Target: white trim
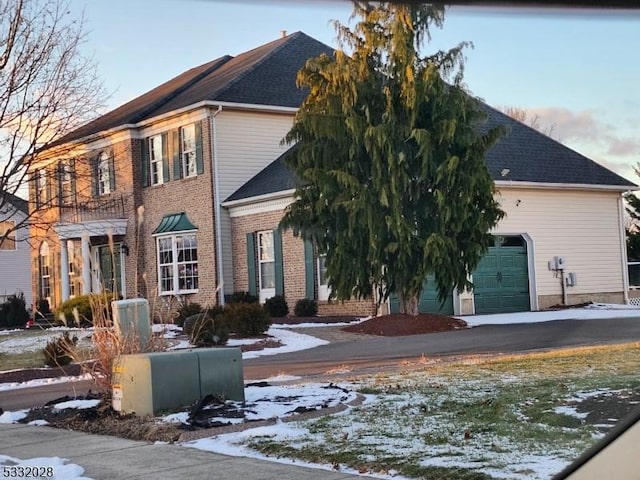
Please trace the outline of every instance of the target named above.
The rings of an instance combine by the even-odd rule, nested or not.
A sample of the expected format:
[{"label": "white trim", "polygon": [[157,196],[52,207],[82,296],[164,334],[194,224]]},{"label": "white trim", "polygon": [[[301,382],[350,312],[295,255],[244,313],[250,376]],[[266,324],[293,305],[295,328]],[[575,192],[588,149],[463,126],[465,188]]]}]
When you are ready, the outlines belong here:
[{"label": "white trim", "polygon": [[331,293],[331,288],[326,283],[321,285],[320,278],[320,257],[325,256],[326,258],[326,254],[322,255],[316,255],[316,278],[318,286],[318,301],[327,301]]},{"label": "white trim", "polygon": [[621,195],[618,200],[619,222],[620,244],[622,264],[623,282],[623,295],[625,304],[629,304],[629,288],[628,261],[626,243],[626,231],[624,225],[624,212],[625,212],[623,200],[623,196]]},{"label": "white trim", "polygon": [[76,223],[60,222],[53,226],[60,239],[68,239],[81,238],[86,234],[90,236],[117,235],[126,235],[128,219],[111,219],[107,220],[95,220]]},{"label": "white trim", "polygon": [[[167,232],[158,234],[154,234],[156,247],[155,251],[156,259],[157,285],[158,296],[185,295],[199,292],[199,288],[195,288],[182,290],[179,289],[179,269],[178,254],[176,240],[176,236],[184,236],[192,233],[196,240],[196,244],[198,244],[197,234],[197,230],[189,230],[187,231]],[[160,267],[159,240],[163,238],[169,238],[171,242],[172,262],[171,260],[173,289],[172,291],[162,291],[162,281]],[[194,262],[181,262],[193,264],[198,268],[200,263],[199,259]],[[198,286],[200,283],[199,272],[197,276]],[[199,248],[196,245],[196,250]],[[168,266],[170,264],[163,264]]]},{"label": "white trim", "polygon": [[[275,266],[276,262],[275,257],[275,252],[274,235],[272,230],[264,230],[256,232],[257,256],[258,282],[259,302],[264,303],[269,298],[275,296],[276,287],[262,288],[262,265],[268,263],[273,264],[274,272],[274,283],[275,281]],[[261,236],[269,235],[271,238],[271,246],[272,250],[271,252],[272,260],[262,260],[261,256],[262,250],[260,240]]]},{"label": "white trim", "polygon": [[194,233],[198,232],[198,229],[193,229],[189,230],[180,230],[167,232],[155,233],[152,234],[152,237],[167,236],[178,234],[181,234]]},{"label": "white trim", "polygon": [[294,198],[290,194],[277,196],[271,194],[267,194],[272,197],[270,198],[265,194],[266,199],[262,201],[256,201],[257,197],[253,197],[254,200],[250,203],[242,204],[231,207],[229,207],[224,202],[222,205],[228,208],[229,214],[231,218],[239,217],[256,214],[283,210],[294,202]]},{"label": "white trim", "polygon": [[494,182],[497,188],[522,188],[545,189],[558,189],[581,190],[596,190],[615,191],[626,192],[632,190],[632,186],[605,185],[587,184],[556,183],[540,182],[533,182],[497,180]]},{"label": "white trim", "polygon": [[217,277],[218,305],[225,306],[224,271],[224,267],[222,257],[222,238],[221,215],[220,189],[219,174],[218,149],[218,138],[216,118],[222,111],[223,108],[221,104],[213,114],[209,115],[210,125],[210,136],[213,140],[208,143],[210,143],[212,166],[212,174],[214,198],[214,212],[215,238]]}]

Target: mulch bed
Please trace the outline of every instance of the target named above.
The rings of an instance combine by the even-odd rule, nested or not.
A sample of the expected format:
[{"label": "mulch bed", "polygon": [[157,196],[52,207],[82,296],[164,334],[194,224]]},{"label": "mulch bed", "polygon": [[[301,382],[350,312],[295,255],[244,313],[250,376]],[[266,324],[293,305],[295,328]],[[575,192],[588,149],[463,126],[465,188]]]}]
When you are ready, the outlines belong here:
[{"label": "mulch bed", "polygon": [[358,324],[352,325],[342,328],[343,331],[354,333],[361,333],[382,336],[398,336],[433,333],[463,329],[467,328],[467,323],[463,320],[441,315],[424,313],[414,316],[403,314],[392,314],[373,318]]}]

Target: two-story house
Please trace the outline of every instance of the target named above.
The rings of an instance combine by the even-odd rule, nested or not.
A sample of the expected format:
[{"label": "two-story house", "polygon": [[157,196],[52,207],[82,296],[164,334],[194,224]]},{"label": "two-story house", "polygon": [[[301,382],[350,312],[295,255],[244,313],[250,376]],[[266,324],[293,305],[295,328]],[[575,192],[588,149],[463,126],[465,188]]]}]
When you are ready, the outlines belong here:
[{"label": "two-story house", "polygon": [[[34,293],[56,305],[74,295],[107,289],[125,297],[144,296],[150,299],[193,301],[206,305],[224,301],[224,294],[247,289],[264,299],[282,293],[291,306],[298,298],[316,298],[320,304],[320,313],[376,313],[374,300],[329,303],[322,258],[308,245],[277,225],[292,197],[295,181],[280,157],[290,146],[281,144],[307,92],[296,87],[296,74],[308,58],[334,50],[299,31],[237,56],[224,56],[186,72],[67,135],[42,156],[32,172],[31,202],[51,206],[39,212],[40,223],[32,228]],[[569,288],[572,302],[585,299],[624,301],[627,287],[621,193],[634,185],[583,156],[488,107],[489,122],[506,124],[512,132],[494,148],[487,160],[500,191],[501,201],[508,214],[496,232],[496,243],[474,275],[478,285],[474,294],[452,292],[447,312],[535,310],[561,301]],[[566,266],[579,283],[568,288],[556,270],[546,270],[549,258],[566,257]],[[426,289],[422,309],[436,310],[432,290]]]},{"label": "two-story house", "polygon": [[21,198],[8,192],[1,192],[3,199],[3,204],[0,210],[0,239],[4,239],[0,244],[0,303],[4,302],[9,296],[23,294],[28,309],[32,304],[30,245],[27,241],[29,234],[29,230],[26,221],[28,213],[28,202]]}]

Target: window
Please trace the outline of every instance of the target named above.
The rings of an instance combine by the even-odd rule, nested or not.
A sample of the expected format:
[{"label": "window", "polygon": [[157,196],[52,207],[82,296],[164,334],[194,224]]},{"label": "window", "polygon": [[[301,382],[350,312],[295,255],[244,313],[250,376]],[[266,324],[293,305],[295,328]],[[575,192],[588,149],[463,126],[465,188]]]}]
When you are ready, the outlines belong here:
[{"label": "window", "polygon": [[0,251],[11,251],[16,250],[16,234],[15,229],[16,225],[14,221],[0,221]]},{"label": "window", "polygon": [[273,237],[273,231],[258,232],[258,261],[259,299],[261,303],[272,297],[276,294],[275,289],[276,285],[275,270],[275,255]]},{"label": "window", "polygon": [[326,254],[321,254],[323,255],[318,255],[317,262],[318,289],[318,300],[324,301],[328,300],[331,291],[329,287],[326,272]]},{"label": "window", "polygon": [[150,184],[155,185],[162,184],[164,179],[163,168],[163,142],[162,135],[158,134],[148,138],[149,166]]},{"label": "window", "polygon": [[182,174],[184,178],[198,175],[197,174],[196,155],[196,139],[195,124],[191,124],[180,129],[181,146]]},{"label": "window", "polygon": [[41,299],[46,299],[51,306],[51,285],[50,281],[51,265],[50,253],[48,244],[45,240],[41,245],[39,253],[40,285],[40,295]]},{"label": "window", "polygon": [[158,270],[159,288],[161,295],[171,294],[192,293],[198,291],[198,269],[197,246],[197,238],[195,233],[172,235],[157,237]]},{"label": "window", "polygon": [[111,164],[109,155],[103,151],[98,158],[97,173],[97,195],[104,195],[112,192],[113,180],[112,176],[114,172],[111,171]]},{"label": "window", "polygon": [[59,174],[60,176],[59,181],[60,189],[59,193],[60,205],[65,206],[71,205],[73,202],[74,189],[72,179],[73,181],[73,172],[72,165],[67,162],[62,162],[60,165]]},{"label": "window", "polygon": [[45,169],[41,169],[36,172],[36,202],[38,206],[42,206],[47,204],[49,200],[48,189],[48,182],[47,173]]},{"label": "window", "polygon": [[76,242],[69,240],[67,242],[68,260],[69,290],[70,298],[73,298],[81,293],[81,281],[80,268],[81,254],[79,250],[79,246]]}]

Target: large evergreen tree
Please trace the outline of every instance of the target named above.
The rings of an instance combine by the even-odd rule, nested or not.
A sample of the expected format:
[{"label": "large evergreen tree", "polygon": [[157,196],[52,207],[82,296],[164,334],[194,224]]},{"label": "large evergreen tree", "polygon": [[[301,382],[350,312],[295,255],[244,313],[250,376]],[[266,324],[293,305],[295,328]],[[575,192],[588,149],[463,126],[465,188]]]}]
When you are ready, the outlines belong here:
[{"label": "large evergreen tree", "polygon": [[494,199],[495,187],[484,161],[485,154],[503,132],[496,129],[480,135],[478,127],[484,117],[462,84],[465,41],[451,50],[421,57],[420,48],[430,40],[430,26],[442,27],[445,7],[413,4],[354,2],[355,28],[335,23],[341,48],[332,59],[325,55],[309,60],[298,75],[298,84],[309,88],[309,95],[297,113],[294,125],[285,140],[298,145],[284,161],[306,184],[295,192],[296,199],[285,214],[282,225],[316,244],[320,253],[326,253],[326,267],[333,298],[341,299],[369,297],[376,288],[378,301],[385,301],[392,292],[397,294],[402,313],[418,314],[418,302],[426,275],[433,274],[441,301],[455,289],[469,288],[468,273],[475,268],[493,237],[488,233],[505,214]]},{"label": "large evergreen tree", "polygon": [[[626,211],[629,217],[626,228],[626,234],[627,256],[629,261],[640,261],[640,230],[639,226],[640,222],[640,199],[635,193],[628,193],[623,196],[626,202]],[[640,163],[634,169],[636,175],[640,177]]]}]

